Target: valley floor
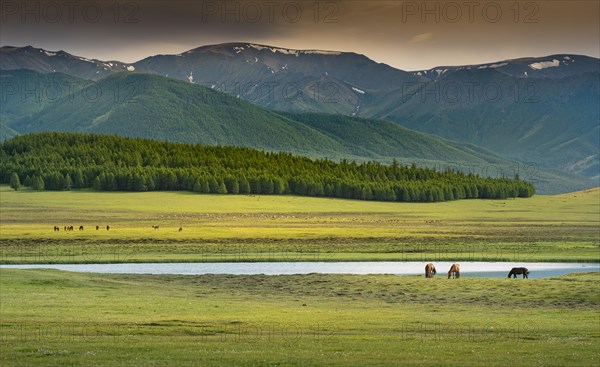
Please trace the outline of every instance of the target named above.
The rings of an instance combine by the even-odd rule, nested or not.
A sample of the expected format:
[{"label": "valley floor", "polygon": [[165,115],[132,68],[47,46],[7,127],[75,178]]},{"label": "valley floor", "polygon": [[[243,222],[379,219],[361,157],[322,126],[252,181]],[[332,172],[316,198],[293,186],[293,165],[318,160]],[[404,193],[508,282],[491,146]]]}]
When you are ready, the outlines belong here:
[{"label": "valley floor", "polygon": [[[582,273],[544,279],[486,279],[380,275],[319,275],[244,276],[222,275],[129,275],[74,273],[45,269],[25,270],[0,268],[0,366],[17,366],[437,366],[597,366],[600,359],[600,312],[599,273]],[[471,200],[432,204],[381,203],[285,196],[221,196],[181,193],[15,192],[2,185],[0,189],[0,243],[2,263],[42,263],[186,261],[285,261],[394,260],[437,261],[499,260],[504,261],[578,261],[599,262],[600,189],[563,195],[499,201]],[[74,231],[64,231],[64,226],[74,226]]]},{"label": "valley floor", "polygon": [[[271,261],[425,261],[600,262],[600,189],[553,196],[537,196],[527,199],[487,200],[467,200],[439,203],[392,203],[286,196],[207,195],[179,192],[117,193],[100,193],[85,191],[42,192],[14,191],[5,186],[0,186],[0,262],[6,263],[86,263],[136,262]],[[74,231],[64,232],[64,226],[74,226]],[[52,231],[56,225],[61,231]]]},{"label": "valley floor", "polygon": [[366,275],[239,276],[217,275],[192,276],[112,275],[71,273],[52,270],[27,270],[1,269],[0,273],[1,335],[0,365],[8,366],[318,366],[598,366],[600,339],[598,273],[576,274],[546,279],[427,279],[421,276]]}]

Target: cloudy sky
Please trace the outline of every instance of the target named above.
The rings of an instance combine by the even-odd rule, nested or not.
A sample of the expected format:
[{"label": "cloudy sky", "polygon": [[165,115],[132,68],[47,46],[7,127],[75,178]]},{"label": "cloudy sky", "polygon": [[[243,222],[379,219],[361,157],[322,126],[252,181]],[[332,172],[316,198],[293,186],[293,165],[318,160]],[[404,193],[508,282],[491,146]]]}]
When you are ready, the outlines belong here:
[{"label": "cloudy sky", "polygon": [[16,46],[30,45],[54,51],[61,49],[76,55],[92,58],[133,62],[154,54],[178,53],[203,45],[227,42],[250,42],[299,49],[318,49],[356,52],[404,70],[415,70],[444,65],[459,65],[481,63],[528,56],[541,56],[559,53],[571,53],[600,57],[600,2],[596,1],[387,1],[269,1],[142,0],[54,1],[42,0],[14,1],[2,0],[0,12],[0,44]]}]

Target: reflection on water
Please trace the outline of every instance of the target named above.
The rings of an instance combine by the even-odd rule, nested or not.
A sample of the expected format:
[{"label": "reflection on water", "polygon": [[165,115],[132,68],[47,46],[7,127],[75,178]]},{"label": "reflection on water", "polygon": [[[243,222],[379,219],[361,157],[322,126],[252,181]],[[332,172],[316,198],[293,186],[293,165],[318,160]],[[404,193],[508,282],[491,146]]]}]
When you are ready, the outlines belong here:
[{"label": "reflection on water", "polygon": [[[186,275],[219,274],[249,275],[256,274],[274,275],[319,273],[328,274],[382,274],[413,275],[424,274],[425,262],[270,262],[259,263],[135,263],[113,264],[63,264],[41,265],[1,265],[0,268],[21,268],[25,269],[40,268],[48,268],[78,272],[141,274],[179,274]],[[491,262],[461,262],[461,277],[470,278],[506,278],[511,267],[527,267],[530,272],[529,278],[539,278],[563,275],[574,272],[600,272],[600,264],[582,263],[513,263]],[[445,276],[452,263],[446,262],[434,262],[438,276]]]}]

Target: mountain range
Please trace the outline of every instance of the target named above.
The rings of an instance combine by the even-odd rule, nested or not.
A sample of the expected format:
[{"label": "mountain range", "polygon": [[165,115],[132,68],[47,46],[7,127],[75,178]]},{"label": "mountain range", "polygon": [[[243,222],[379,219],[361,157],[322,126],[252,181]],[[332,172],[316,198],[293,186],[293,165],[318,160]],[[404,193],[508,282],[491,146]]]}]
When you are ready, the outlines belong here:
[{"label": "mountain range", "polygon": [[[478,65],[444,67],[408,72],[377,63],[361,54],[313,50],[302,51],[249,43],[230,43],[201,47],[176,55],[156,55],[131,64],[114,61],[91,60],[59,51],[54,52],[30,47],[0,47],[0,65],[3,87],[0,133],[4,137],[41,130],[92,131],[208,144],[241,145],[271,150],[285,150],[308,155],[389,160],[393,157],[409,159],[423,164],[434,162],[529,162],[541,168],[539,192],[555,192],[597,184],[599,167],[600,76],[598,59],[580,55],[555,55],[539,58],[525,58]],[[57,98],[40,98],[34,103],[15,91],[32,82],[48,85],[50,78],[73,89]],[[112,91],[92,103],[73,103],[77,94],[84,95],[90,82],[102,91]],[[120,101],[129,94],[137,102]],[[417,142],[418,150],[409,141]]]}]

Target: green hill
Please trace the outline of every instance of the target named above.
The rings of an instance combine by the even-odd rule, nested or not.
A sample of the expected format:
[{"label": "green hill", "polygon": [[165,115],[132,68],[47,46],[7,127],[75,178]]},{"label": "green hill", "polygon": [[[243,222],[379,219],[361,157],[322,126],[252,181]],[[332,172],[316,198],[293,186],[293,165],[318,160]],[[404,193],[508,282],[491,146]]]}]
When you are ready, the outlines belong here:
[{"label": "green hill", "polygon": [[4,129],[9,129],[17,121],[23,119],[30,119],[33,115],[71,95],[82,94],[76,93],[86,86],[90,82],[60,73],[56,73],[42,74],[35,71],[23,69],[17,70],[0,70],[0,119]]},{"label": "green hill", "polygon": [[[200,86],[155,75],[134,73],[120,73],[86,86],[52,103],[37,103],[31,100],[7,101],[7,111],[15,111],[8,121],[7,126],[20,133],[47,131],[82,132],[99,133],[210,145],[244,146],[273,151],[284,151],[317,157],[360,159],[410,159],[414,161],[446,161],[480,163],[498,163],[501,159],[486,151],[476,152],[471,148],[413,131],[385,121],[352,118],[348,116],[316,114],[310,115],[276,113],[254,105],[232,96]],[[36,74],[41,84],[45,83],[48,77],[44,74]],[[88,97],[93,93],[86,90],[102,93],[99,97]],[[31,72],[27,72],[26,78],[32,79]],[[13,79],[18,79],[21,75],[16,72]]]},{"label": "green hill", "polygon": [[231,96],[202,87],[158,76],[133,73],[121,73],[109,77],[87,88],[102,93],[97,97],[90,98],[82,91],[76,91],[74,96],[66,96],[37,113],[12,123],[10,127],[21,133],[45,131],[88,132],[109,134],[212,145],[245,146],[271,150],[286,150],[302,154],[310,153],[331,154],[343,148],[331,140],[315,131],[275,113],[250,104]]},{"label": "green hill", "polygon": [[452,162],[491,163],[507,163],[507,161],[478,147],[460,144],[408,129],[394,123],[383,120],[367,119],[340,115],[318,114],[299,114],[283,113],[290,118],[303,123],[337,141],[354,155],[377,158],[386,157],[399,157],[422,161]]},{"label": "green hill", "polygon": [[[29,71],[2,71],[3,80],[24,84],[37,82],[41,91],[57,80],[64,84],[70,82],[72,93],[50,100],[14,97],[3,99],[0,111],[8,135],[48,131],[102,133],[167,141],[213,145],[249,147],[271,151],[284,151],[315,158],[346,159],[359,161],[372,160],[390,163],[395,159],[404,164],[416,163],[421,166],[432,167],[442,170],[450,164],[454,169],[496,177],[513,177],[518,171],[511,162],[476,146],[454,142],[430,135],[413,131],[394,123],[337,115],[311,114],[288,114],[271,111],[226,94],[204,87],[155,75],[136,73],[119,73],[97,82],[85,82],[58,74],[41,74]],[[537,171],[522,178],[535,181],[541,192],[565,191],[590,187],[576,176],[567,177],[563,174]]]},{"label": "green hill", "polygon": [[[391,92],[386,96],[367,96],[372,99],[364,103],[375,107],[364,107],[363,112],[372,117],[395,121],[409,128],[460,142],[467,142],[481,146],[507,159],[537,162],[542,168],[553,169],[597,179],[600,161],[598,150],[600,143],[600,110],[598,105],[600,96],[600,73],[594,72],[560,78],[550,78],[540,79],[511,77],[493,69],[459,70],[437,80],[418,85],[409,92],[397,90]],[[489,87],[498,96],[485,97],[483,87]],[[467,93],[468,82],[474,85],[471,97]],[[446,95],[440,91],[457,91],[457,99],[450,92]],[[404,103],[398,103],[398,95],[403,95]]]}]

